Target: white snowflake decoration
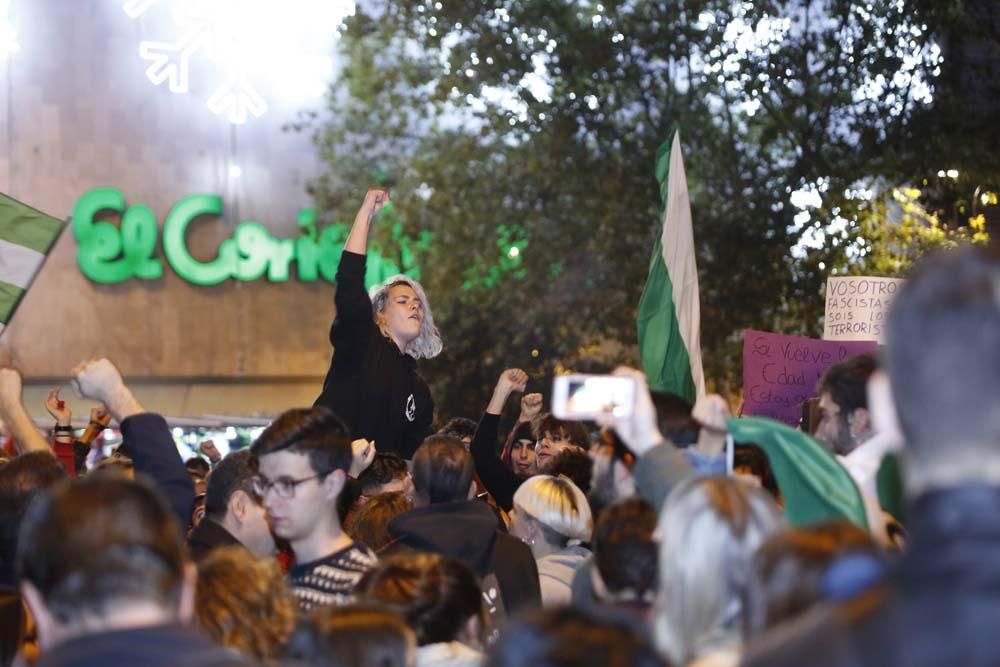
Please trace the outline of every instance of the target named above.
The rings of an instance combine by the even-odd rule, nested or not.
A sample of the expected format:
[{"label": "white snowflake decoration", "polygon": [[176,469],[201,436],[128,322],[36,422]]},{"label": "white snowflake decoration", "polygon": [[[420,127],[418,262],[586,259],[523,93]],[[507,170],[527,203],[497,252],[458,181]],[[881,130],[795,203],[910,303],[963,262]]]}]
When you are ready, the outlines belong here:
[{"label": "white snowflake decoration", "polygon": [[250,116],[259,117],[269,109],[264,90],[286,99],[313,98],[321,96],[333,73],[332,54],[337,31],[344,18],[354,13],[354,3],[349,0],[126,0],[122,7],[128,17],[137,19],[155,10],[169,10],[175,29],[173,39],[142,41],[139,46],[139,56],[149,63],[145,74],[155,86],[166,84],[171,92],[181,94],[189,93],[192,63],[205,64],[222,77],[210,94],[207,105],[213,113],[227,117],[232,124],[244,124]]}]

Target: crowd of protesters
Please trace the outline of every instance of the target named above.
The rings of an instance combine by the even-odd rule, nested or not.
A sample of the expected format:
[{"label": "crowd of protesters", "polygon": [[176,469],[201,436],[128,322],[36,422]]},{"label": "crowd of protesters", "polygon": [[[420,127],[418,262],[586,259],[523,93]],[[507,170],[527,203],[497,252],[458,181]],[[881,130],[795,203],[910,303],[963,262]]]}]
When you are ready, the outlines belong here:
[{"label": "crowd of protesters", "polygon": [[[649,390],[642,372],[621,368],[638,389],[629,416],[590,422],[560,419],[544,411],[546,396],[528,391],[529,375],[515,367],[502,372],[479,420],[454,419],[432,433],[435,406],[414,362],[440,353],[442,341],[419,283],[393,279],[370,296],[363,290],[368,233],[387,193],[371,190],[355,221],[337,275],[333,360],[317,405],[281,413],[247,449],[184,462],[164,418],[145,409],[108,358],[84,363],[71,372],[80,395],[99,404],[85,433],[76,438],[66,403],[55,390],[46,403],[56,422],[50,439],[39,433],[21,402],[21,378],[15,370],[0,369],[0,412],[17,452],[0,464],[0,660],[3,666],[180,665],[324,665],[365,667],[639,665],[722,667],[741,665],[991,665],[1000,663],[1000,644],[991,633],[1000,614],[1000,472],[1000,263],[981,249],[961,248],[930,257],[915,270],[894,301],[881,354],[846,360],[830,368],[817,387],[821,419],[812,436],[761,420],[734,418],[721,396],[701,397],[695,404]],[[122,431],[122,443],[110,457],[96,461],[91,443],[112,418]],[[502,413],[513,396],[518,419],[501,431]]]}]

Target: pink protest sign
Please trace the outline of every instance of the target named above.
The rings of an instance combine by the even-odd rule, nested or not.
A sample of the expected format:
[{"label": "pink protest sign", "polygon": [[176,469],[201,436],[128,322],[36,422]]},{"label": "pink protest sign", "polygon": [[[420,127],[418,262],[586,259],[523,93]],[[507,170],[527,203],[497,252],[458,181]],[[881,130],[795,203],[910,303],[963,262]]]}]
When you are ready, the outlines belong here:
[{"label": "pink protest sign", "polygon": [[832,365],[853,356],[878,349],[875,341],[832,341],[785,335],[746,329],[743,352],[743,414],[771,417],[793,426],[799,425],[803,401],[816,396],[816,384],[825,371]]}]

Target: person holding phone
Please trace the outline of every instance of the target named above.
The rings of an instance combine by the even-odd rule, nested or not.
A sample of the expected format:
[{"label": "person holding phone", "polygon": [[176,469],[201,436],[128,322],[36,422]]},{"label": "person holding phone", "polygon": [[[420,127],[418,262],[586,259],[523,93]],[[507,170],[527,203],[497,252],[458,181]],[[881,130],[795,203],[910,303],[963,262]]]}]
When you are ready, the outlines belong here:
[{"label": "person holding phone", "polygon": [[421,284],[405,275],[394,276],[368,294],[364,286],[368,237],[376,214],[390,202],[386,190],[373,189],[368,191],[351,229],[337,270],[335,297],[336,314],[329,334],[334,348],[332,362],[316,405],[329,407],[346,423],[354,438],[373,442],[378,451],[397,455],[408,460],[431,430],[434,405],[429,389],[416,370],[416,360],[436,357],[442,349],[442,342]]}]

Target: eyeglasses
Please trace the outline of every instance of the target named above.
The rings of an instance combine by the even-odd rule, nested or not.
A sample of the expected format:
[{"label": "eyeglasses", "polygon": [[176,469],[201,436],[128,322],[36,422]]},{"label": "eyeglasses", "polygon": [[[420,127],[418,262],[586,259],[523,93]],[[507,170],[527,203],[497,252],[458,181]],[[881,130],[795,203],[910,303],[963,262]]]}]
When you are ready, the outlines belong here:
[{"label": "eyeglasses", "polygon": [[299,479],[294,479],[286,477],[281,477],[276,480],[270,480],[262,475],[258,475],[252,479],[252,483],[254,492],[259,498],[263,499],[268,491],[273,488],[279,497],[287,499],[294,497],[296,487],[304,483],[314,479],[326,477],[330,472],[326,472]]}]

